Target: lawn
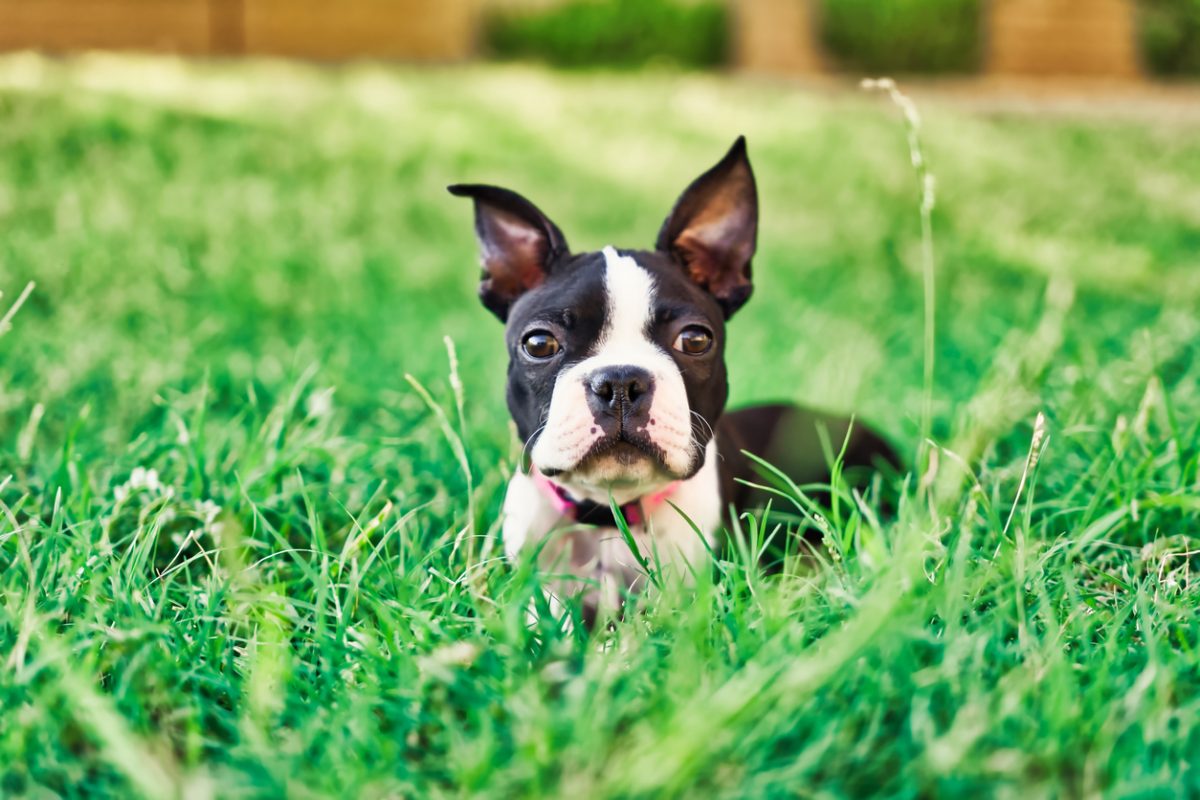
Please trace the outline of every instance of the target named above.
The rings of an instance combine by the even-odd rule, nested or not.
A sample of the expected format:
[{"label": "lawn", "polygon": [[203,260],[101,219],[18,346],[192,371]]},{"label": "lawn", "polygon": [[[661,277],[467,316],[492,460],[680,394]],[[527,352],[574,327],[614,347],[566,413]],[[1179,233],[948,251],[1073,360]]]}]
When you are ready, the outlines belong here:
[{"label": "lawn", "polygon": [[924,104],[924,149],[938,181],[932,437],[937,469],[909,476],[896,514],[843,502],[826,513],[824,554],[763,576],[747,554],[765,526],[743,519],[713,574],[690,590],[670,581],[612,629],[590,635],[525,625],[538,571],[499,559],[497,508],[517,454],[504,407],[501,327],[474,299],[477,268],[469,205],[443,191],[456,180],[496,182],[524,192],[555,218],[577,249],[648,244],[678,191],[745,132],[759,179],[762,218],[754,300],[730,325],[733,403],[783,398],[861,414],[914,457],[921,440],[926,334],[917,187],[899,114],[884,98],[697,75],[550,73],[520,67],[417,70],[363,66],[324,70],[273,62],[201,65],[129,58],[50,61],[21,56],[0,59],[0,317],[35,282],[0,341],[0,796],[372,797],[1175,796],[1200,793],[1200,581],[1200,340],[1200,123],[1187,117],[988,113],[937,100]]}]

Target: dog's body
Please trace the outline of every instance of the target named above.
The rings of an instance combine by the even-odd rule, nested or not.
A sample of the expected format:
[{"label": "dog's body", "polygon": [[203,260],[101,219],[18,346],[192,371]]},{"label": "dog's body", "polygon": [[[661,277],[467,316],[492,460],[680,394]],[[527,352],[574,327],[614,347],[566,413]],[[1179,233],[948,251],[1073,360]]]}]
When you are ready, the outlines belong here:
[{"label": "dog's body", "polygon": [[[600,608],[618,608],[624,593],[637,588],[647,560],[686,577],[706,564],[726,512],[754,502],[738,479],[754,477],[746,450],[782,468],[799,483],[828,483],[829,471],[821,428],[837,448],[846,440],[845,465],[870,465],[878,456],[893,462],[889,446],[862,426],[788,406],[763,406],[723,415],[728,389],[724,359],[725,321],[749,299],[757,225],[756,187],[742,138],[722,160],[683,193],[661,230],[655,251],[613,249],[572,255],[559,229],[526,199],[501,188],[474,185],[450,187],[454,194],[473,197],[484,271],[479,295],[486,306],[505,322],[509,354],[508,403],[529,460],[513,478],[505,500],[503,534],[509,556],[533,549],[551,570],[567,576],[557,593],[583,591],[587,617]],[[638,552],[632,552],[609,505],[617,504]]]}]

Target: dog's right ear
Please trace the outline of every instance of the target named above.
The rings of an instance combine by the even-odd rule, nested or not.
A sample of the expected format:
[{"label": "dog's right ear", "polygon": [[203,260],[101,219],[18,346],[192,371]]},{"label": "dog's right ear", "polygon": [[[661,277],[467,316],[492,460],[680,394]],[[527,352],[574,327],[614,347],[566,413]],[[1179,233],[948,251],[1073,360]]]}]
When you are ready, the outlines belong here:
[{"label": "dog's right ear", "polygon": [[560,230],[533,204],[517,193],[495,186],[458,184],[447,187],[452,195],[473,198],[475,207],[475,229],[481,252],[482,272],[479,294],[484,305],[504,322],[512,303],[523,293],[539,285],[545,280],[550,265],[558,257],[568,252],[567,244]]}]

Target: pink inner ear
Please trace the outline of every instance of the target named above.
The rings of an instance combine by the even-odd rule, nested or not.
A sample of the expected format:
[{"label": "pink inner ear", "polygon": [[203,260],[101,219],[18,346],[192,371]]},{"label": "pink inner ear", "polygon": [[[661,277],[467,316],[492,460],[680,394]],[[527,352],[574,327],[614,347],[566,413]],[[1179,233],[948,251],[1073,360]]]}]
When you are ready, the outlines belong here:
[{"label": "pink inner ear", "polygon": [[689,188],[673,213],[672,220],[681,217],[682,225],[670,246],[684,258],[690,278],[719,299],[727,299],[750,286],[749,265],[755,249],[757,221],[757,207],[753,177],[746,162],[738,162],[723,169],[721,163]]},{"label": "pink inner ear", "polygon": [[544,280],[543,264],[546,254],[547,244],[543,235],[520,218],[508,214],[496,213],[489,220],[489,237],[481,241],[483,260],[493,290],[505,295],[514,296],[538,285]]},{"label": "pink inner ear", "polygon": [[689,274],[693,281],[718,297],[725,295],[731,290],[749,284],[748,264],[753,254],[753,236],[746,238],[746,230],[755,223],[745,214],[716,214],[698,219],[676,239],[676,247],[684,254]]}]

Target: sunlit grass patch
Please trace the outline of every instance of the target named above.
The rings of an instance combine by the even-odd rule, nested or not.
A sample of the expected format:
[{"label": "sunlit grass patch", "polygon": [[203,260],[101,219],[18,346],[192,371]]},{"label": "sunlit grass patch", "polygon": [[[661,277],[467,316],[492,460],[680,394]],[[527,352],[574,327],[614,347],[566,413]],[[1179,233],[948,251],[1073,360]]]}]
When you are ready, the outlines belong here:
[{"label": "sunlit grass patch", "polygon": [[[325,70],[272,63],[195,65],[137,58],[58,63],[21,57],[0,64],[0,316],[35,282],[0,345],[0,795],[502,796],[1185,795],[1200,789],[1189,761],[1200,746],[1197,597],[1200,505],[1200,330],[1195,197],[1200,191],[1200,138],[1188,126],[968,114],[937,103],[923,107],[925,147],[938,173],[935,365],[928,450],[936,466],[897,480],[894,514],[867,498],[840,495],[836,512],[785,489],[773,519],[741,518],[712,575],[692,588],[665,579],[623,620],[592,635],[526,616],[543,578],[532,564],[499,560],[497,508],[516,454],[503,405],[500,327],[477,303],[469,211],[442,191],[453,180],[489,180],[519,188],[557,218],[576,247],[648,243],[678,190],[740,132],[748,135],[764,208],[754,300],[729,326],[734,401],[790,399],[859,412],[915,456],[922,437],[924,318],[918,201],[901,127],[885,104],[702,76],[558,75],[521,69],[420,71],[364,66]],[[807,530],[828,545],[766,576],[752,555],[779,524]]]}]

